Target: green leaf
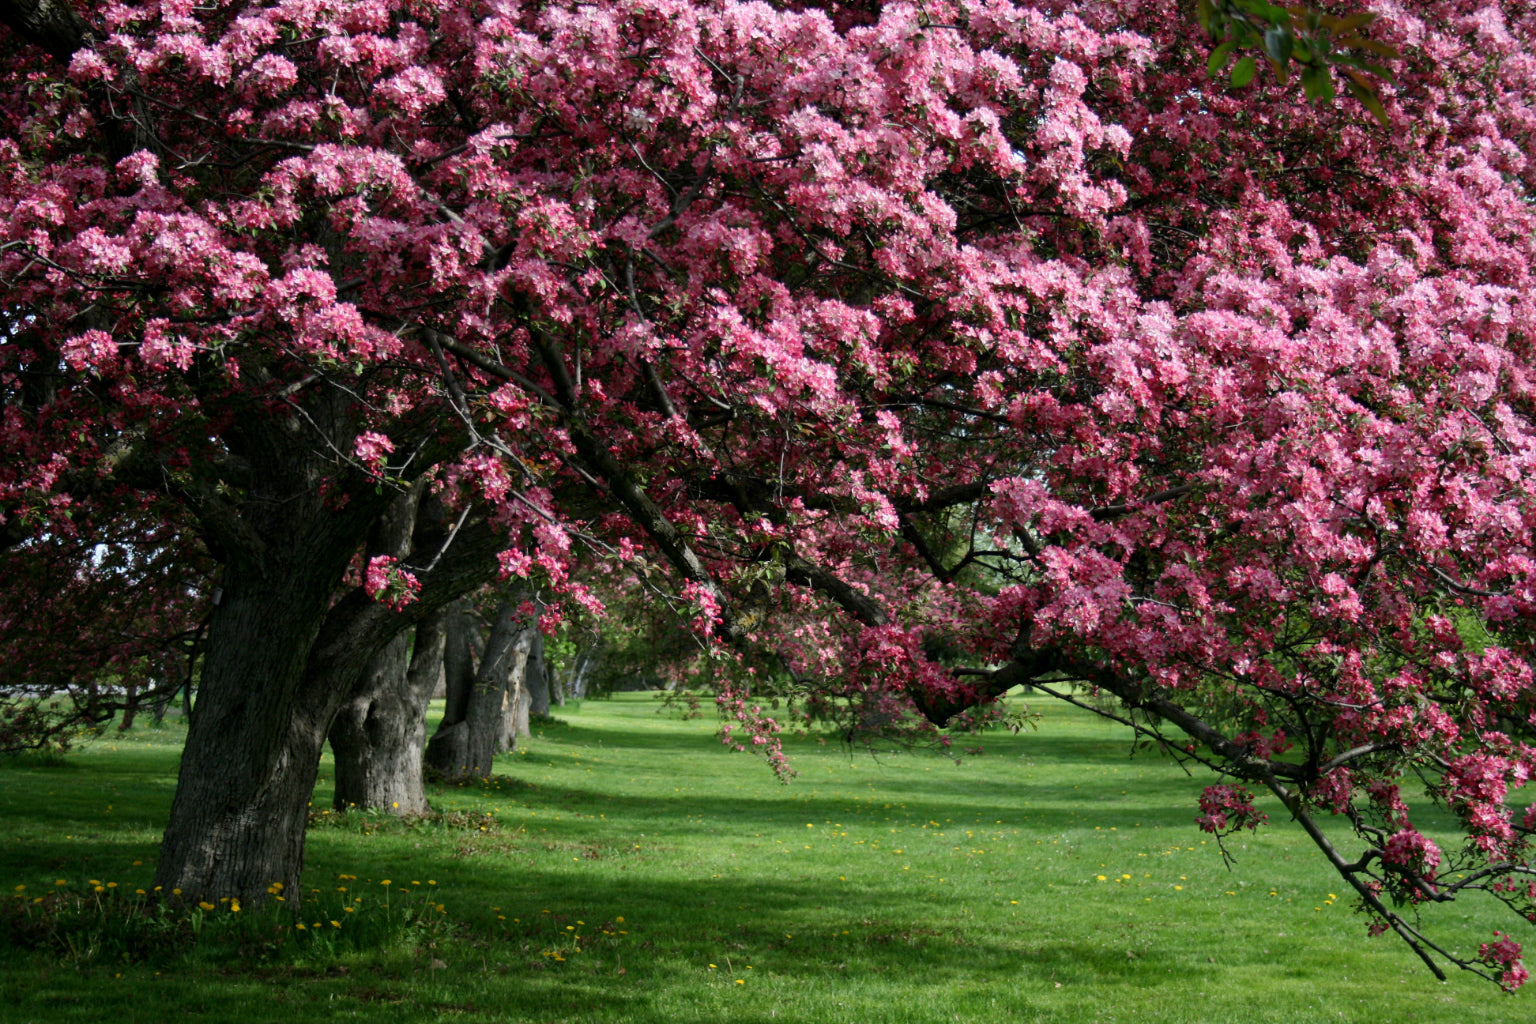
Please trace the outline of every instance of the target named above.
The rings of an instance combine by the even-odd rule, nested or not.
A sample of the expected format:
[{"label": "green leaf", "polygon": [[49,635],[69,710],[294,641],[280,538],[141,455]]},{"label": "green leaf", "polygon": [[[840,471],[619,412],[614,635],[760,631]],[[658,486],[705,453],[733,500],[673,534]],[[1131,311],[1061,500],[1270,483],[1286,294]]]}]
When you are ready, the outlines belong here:
[{"label": "green leaf", "polygon": [[1301,72],[1301,80],[1306,99],[1312,101],[1323,95],[1323,81],[1326,77],[1326,72],[1314,66],[1305,66]]},{"label": "green leaf", "polygon": [[1196,9],[1197,22],[1205,32],[1210,33],[1212,16],[1214,12],[1212,0],[1197,0]]},{"label": "green leaf", "polygon": [[1401,55],[1395,48],[1377,40],[1361,38],[1350,44],[1353,48],[1366,50],[1387,59],[1400,59]]},{"label": "green leaf", "polygon": [[1377,19],[1378,14],[1374,12],[1363,12],[1340,18],[1332,28],[1336,35],[1343,35],[1370,24]]},{"label": "green leaf", "polygon": [[1383,105],[1374,91],[1352,79],[1345,82],[1351,94],[1368,109],[1383,128],[1389,128],[1389,121]]},{"label": "green leaf", "polygon": [[1256,74],[1257,66],[1255,58],[1250,55],[1242,58],[1234,65],[1231,72],[1230,81],[1232,86],[1238,88],[1244,87],[1251,83]]},{"label": "green leaf", "polygon": [[1214,78],[1224,69],[1234,50],[1235,44],[1231,39],[1219,45],[1212,53],[1207,64],[1208,76]]},{"label": "green leaf", "polygon": [[1285,65],[1289,63],[1292,57],[1294,40],[1288,27],[1276,26],[1266,30],[1264,37],[1264,47],[1270,58],[1278,65]]}]

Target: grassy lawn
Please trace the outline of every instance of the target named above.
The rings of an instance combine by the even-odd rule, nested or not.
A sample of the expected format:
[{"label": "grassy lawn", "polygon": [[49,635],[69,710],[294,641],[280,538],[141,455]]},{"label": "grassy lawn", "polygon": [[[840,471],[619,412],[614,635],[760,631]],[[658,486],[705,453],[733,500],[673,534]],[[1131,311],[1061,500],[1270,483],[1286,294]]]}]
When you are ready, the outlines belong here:
[{"label": "grassy lawn", "polygon": [[[1047,706],[1039,733],[984,736],[985,753],[956,764],[932,754],[857,755],[811,737],[787,744],[800,778],[783,787],[759,761],[725,751],[711,736],[714,722],[661,715],[649,695],[624,695],[569,711],[500,763],[494,784],[434,791],[444,821],[410,827],[367,819],[317,823],[309,834],[307,930],[282,957],[207,956],[115,963],[8,949],[0,960],[0,1022],[215,1020],[634,1022],[1103,1022],[1530,1021],[1531,995],[1510,997],[1467,975],[1441,985],[1395,939],[1371,939],[1320,859],[1274,804],[1265,808],[1277,825],[1232,843],[1233,870],[1192,823],[1200,780],[1149,754],[1131,758],[1124,732],[1070,708]],[[73,889],[146,887],[171,798],[180,732],[175,726],[105,738],[59,764],[23,762],[0,766],[0,884],[24,901],[64,880]],[[357,951],[339,937],[388,917],[384,902],[432,908],[403,940]],[[1455,908],[1440,917],[1440,938],[1474,946],[1504,923]],[[314,804],[329,806],[325,780]]]}]

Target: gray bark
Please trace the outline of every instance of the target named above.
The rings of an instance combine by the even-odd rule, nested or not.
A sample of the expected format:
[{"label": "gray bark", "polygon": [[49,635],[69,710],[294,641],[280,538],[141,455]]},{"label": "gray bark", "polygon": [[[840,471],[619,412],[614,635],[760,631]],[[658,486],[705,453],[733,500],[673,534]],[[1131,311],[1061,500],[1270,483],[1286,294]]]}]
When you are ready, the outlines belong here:
[{"label": "gray bark", "polygon": [[424,785],[423,764],[426,740],[425,711],[442,662],[444,643],[443,615],[439,613],[423,621],[415,631],[415,649],[411,652],[409,635],[403,631],[372,658],[359,691],[340,709],[328,735],[336,758],[335,808],[379,810],[404,816],[424,815],[430,810]]},{"label": "gray bark", "polygon": [[582,649],[579,654],[567,688],[568,695],[575,699],[585,699],[590,673],[600,660],[601,642],[597,642]]},{"label": "gray bark", "polygon": [[528,715],[533,718],[549,718],[551,702],[550,683],[543,634],[536,628],[529,628],[530,640],[524,668],[523,682],[525,691],[529,694]]},{"label": "gray bark", "polygon": [[[417,630],[414,656],[409,632],[403,630],[373,656],[353,692],[338,712],[328,734],[336,764],[334,805],[337,810],[356,808],[410,816],[428,812],[422,768],[425,740],[425,714],[443,650],[444,615],[436,614],[423,621]],[[368,553],[405,557],[410,551],[425,482],[420,482],[394,500],[374,530]]]},{"label": "gray bark", "polygon": [[517,634],[508,668],[508,683],[503,695],[499,734],[497,746],[499,752],[509,752],[515,749],[519,734],[519,722],[523,724],[523,735],[527,735],[526,724],[527,692],[524,682],[527,661],[531,644],[528,629],[524,628]]},{"label": "gray bark", "polygon": [[449,778],[460,777],[461,768],[470,764],[468,715],[474,688],[477,655],[478,633],[472,616],[461,600],[446,611],[444,619],[445,640],[442,662],[442,674],[445,691],[445,711],[437,729],[426,747],[425,762],[428,768],[438,775]]},{"label": "gray bark", "polygon": [[196,715],[192,719],[155,879],[162,890],[189,902],[235,896],[253,904],[261,901],[269,886],[278,882],[291,894],[299,891],[307,813],[326,729],[338,698],[329,700],[302,687],[309,653],[315,645],[332,591],[345,568],[346,558],[333,555],[308,569],[289,563],[284,572],[251,571],[232,565],[226,569],[223,599],[212,620]]},{"label": "gray bark", "polygon": [[[494,757],[503,747],[509,713],[515,701],[509,699],[521,627],[516,618],[517,600],[505,601],[487,638],[477,671],[470,675],[472,656],[466,655],[467,641],[458,642],[459,653],[453,660],[445,659],[445,673],[448,677],[448,706],[442,722],[427,747],[427,763],[433,770],[448,779],[487,778],[492,774]],[[472,678],[473,682],[466,687],[465,680]]]},{"label": "gray bark", "polygon": [[[321,517],[296,500],[266,505],[313,527],[281,544],[266,545],[259,559],[233,559],[226,565],[222,599],[210,621],[203,672],[155,878],[162,891],[187,903],[233,896],[253,907],[269,899],[269,885],[281,882],[292,906],[299,900],[306,822],[322,746],[333,718],[373,656],[395,636],[494,574],[499,537],[482,523],[466,527],[432,573],[423,572],[420,599],[400,613],[389,610],[355,589],[337,602],[335,595],[363,530],[348,538],[343,528],[356,523],[330,509]],[[361,500],[347,507],[364,513]]]}]

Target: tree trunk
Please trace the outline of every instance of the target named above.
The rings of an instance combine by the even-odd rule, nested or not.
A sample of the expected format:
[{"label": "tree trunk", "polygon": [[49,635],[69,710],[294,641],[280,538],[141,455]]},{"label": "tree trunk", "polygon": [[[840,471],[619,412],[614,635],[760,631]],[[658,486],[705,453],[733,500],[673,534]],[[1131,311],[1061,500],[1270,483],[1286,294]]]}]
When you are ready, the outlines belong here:
[{"label": "tree trunk", "polygon": [[518,736],[529,736],[528,711],[530,700],[526,674],[535,630],[525,627],[518,633],[509,670],[507,691],[504,695],[498,747],[502,752],[516,750]]},{"label": "tree trunk", "polygon": [[236,896],[254,903],[276,882],[291,894],[299,891],[307,813],[327,726],[339,699],[302,688],[307,659],[347,560],[334,554],[325,565],[305,567],[291,559],[281,572],[227,566],[221,603],[212,615],[196,714],[192,718],[155,879],[163,892],[188,903]]},{"label": "tree trunk", "polygon": [[[305,829],[322,747],[333,718],[372,659],[392,638],[493,576],[502,536],[482,519],[466,525],[445,551],[438,541],[412,562],[420,566],[420,598],[401,613],[373,601],[357,587],[338,599],[349,562],[383,508],[371,490],[355,492],[343,512],[308,479],[302,485],[246,505],[246,527],[230,526],[221,598],[210,617],[201,680],[154,882],[167,897],[187,903],[235,896],[252,908],[269,899],[276,882],[294,907],[300,899]],[[264,459],[297,461],[294,450],[273,444]]]},{"label": "tree trunk", "polygon": [[[422,771],[425,736],[425,714],[443,650],[443,614],[436,614],[423,621],[417,630],[414,656],[408,631],[403,630],[374,655],[355,688],[332,722],[329,737],[336,763],[334,806],[338,811],[354,808],[417,816],[429,811]],[[420,481],[395,499],[372,532],[368,553],[402,558],[411,550],[419,504],[425,491],[425,481]]]},{"label": "tree trunk", "polygon": [[467,718],[474,688],[478,634],[473,618],[462,602],[456,602],[444,615],[444,647],[442,669],[445,691],[445,709],[443,717],[426,748],[425,764],[436,774],[446,778],[457,778],[461,768],[469,763]]},{"label": "tree trunk", "polygon": [[529,695],[528,714],[531,718],[542,719],[550,717],[551,689],[543,634],[535,627],[529,628],[530,640],[523,675],[524,690]]},{"label": "tree trunk", "polygon": [[599,641],[582,649],[578,657],[577,665],[571,678],[568,690],[570,696],[576,699],[584,699],[586,695],[589,674],[598,661],[601,653],[601,642]]},{"label": "tree trunk", "polygon": [[137,684],[129,684],[126,689],[125,699],[119,731],[124,732],[131,730],[137,713],[138,697],[138,689]]},{"label": "tree trunk", "polygon": [[505,601],[484,647],[478,670],[474,672],[472,685],[465,687],[470,659],[463,653],[468,645],[460,640],[458,656],[445,658],[445,673],[448,677],[448,705],[442,722],[427,748],[427,762],[434,771],[449,779],[488,778],[492,772],[494,758],[504,742],[509,706],[508,697],[520,628],[516,618],[516,600]]},{"label": "tree trunk", "polygon": [[410,652],[410,634],[403,632],[392,640],[371,660],[360,687],[338,713],[328,733],[336,761],[334,808],[378,810],[405,816],[426,814],[430,809],[424,785],[423,762],[426,734],[424,713],[442,660],[444,641],[443,615],[439,613],[421,622],[415,633],[415,653]]}]

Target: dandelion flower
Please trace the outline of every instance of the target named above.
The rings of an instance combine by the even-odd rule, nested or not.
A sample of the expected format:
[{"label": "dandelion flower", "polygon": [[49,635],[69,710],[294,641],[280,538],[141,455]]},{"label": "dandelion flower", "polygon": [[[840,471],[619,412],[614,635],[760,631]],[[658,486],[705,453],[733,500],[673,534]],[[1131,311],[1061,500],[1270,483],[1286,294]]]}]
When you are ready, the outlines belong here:
[{"label": "dandelion flower", "polygon": [[210,911],[215,909],[215,905],[206,901],[199,901],[198,906],[201,909],[205,911]]}]

